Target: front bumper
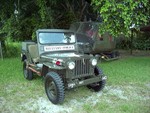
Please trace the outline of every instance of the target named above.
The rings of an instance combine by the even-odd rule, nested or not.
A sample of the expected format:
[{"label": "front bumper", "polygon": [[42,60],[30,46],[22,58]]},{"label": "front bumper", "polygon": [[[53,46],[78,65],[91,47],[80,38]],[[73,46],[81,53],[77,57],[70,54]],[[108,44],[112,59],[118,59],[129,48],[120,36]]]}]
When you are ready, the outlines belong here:
[{"label": "front bumper", "polygon": [[71,82],[68,83],[67,89],[69,89],[74,88],[79,86],[88,85],[94,83],[101,82],[99,81],[107,80],[107,76],[101,76],[103,77],[97,76],[95,77],[89,78],[84,80],[80,80],[76,79]]}]

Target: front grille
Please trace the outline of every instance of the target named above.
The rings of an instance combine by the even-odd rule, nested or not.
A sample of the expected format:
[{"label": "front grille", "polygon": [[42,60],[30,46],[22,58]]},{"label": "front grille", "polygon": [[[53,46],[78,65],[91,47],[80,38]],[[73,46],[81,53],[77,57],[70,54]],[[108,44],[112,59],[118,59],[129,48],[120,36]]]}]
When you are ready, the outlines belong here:
[{"label": "front grille", "polygon": [[76,65],[74,70],[73,71],[74,76],[77,77],[82,76],[86,76],[90,74],[91,72],[90,73],[91,69],[90,70],[91,66],[89,59],[85,59],[83,60],[77,60],[75,61],[75,65]]}]

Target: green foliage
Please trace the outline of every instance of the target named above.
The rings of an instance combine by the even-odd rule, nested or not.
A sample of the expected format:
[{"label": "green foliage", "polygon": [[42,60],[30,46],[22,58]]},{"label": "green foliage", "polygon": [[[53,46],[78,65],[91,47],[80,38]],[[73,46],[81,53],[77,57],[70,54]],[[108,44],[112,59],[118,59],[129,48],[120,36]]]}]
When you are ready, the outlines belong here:
[{"label": "green foliage", "polygon": [[7,57],[8,58],[12,57],[16,57],[20,56],[21,50],[21,43],[15,42],[8,41],[10,42],[6,43],[6,47],[4,51],[3,52],[5,59]]},{"label": "green foliage", "polygon": [[44,0],[37,0],[37,3],[40,8],[39,12],[41,17],[41,20],[44,21],[45,21],[46,17],[46,13],[47,15],[46,10],[46,6],[45,8],[46,4],[46,1]]},{"label": "green foliage", "polygon": [[[150,50],[150,32],[134,32],[133,35],[132,48],[136,50]],[[131,39],[128,38],[123,35],[121,35],[117,38],[116,39],[116,43],[117,41],[116,47],[119,49],[130,49],[131,47]]]},{"label": "green foliage", "polygon": [[145,32],[147,33],[142,33],[138,34],[136,38],[134,39],[133,44],[133,45],[135,49],[146,50],[150,50],[150,32]]},{"label": "green foliage", "polygon": [[103,20],[104,24],[101,30],[101,32],[108,31],[115,35],[117,35],[121,33],[126,34],[124,35],[129,36],[131,33],[130,27],[134,25],[135,25],[135,29],[136,28],[140,26],[148,23],[150,18],[150,2],[147,0],[141,0],[143,1],[137,0],[128,0],[124,1],[120,0],[92,0],[92,2],[95,8],[95,10],[99,11]]},{"label": "green foliage", "polygon": [[[2,41],[3,46],[5,50],[4,51],[5,56],[17,56],[14,51],[18,51],[18,48],[11,43],[17,41],[34,40],[36,39],[36,30],[41,29],[60,28],[64,29],[65,28],[69,28],[70,24],[75,21],[79,20],[83,18],[83,12],[82,14],[85,5],[85,1],[83,0],[77,0],[79,1],[71,0],[24,0],[26,1],[18,0],[12,0],[8,1],[4,0],[1,0],[0,9],[0,41]],[[18,10],[18,15],[15,15],[13,11]],[[16,7],[14,7],[14,4],[16,4]]]},{"label": "green foliage", "polygon": [[[1,0],[0,9],[0,28],[1,26],[0,33],[0,37],[7,37],[11,38],[14,41],[19,41],[35,39],[36,33],[35,35],[35,31],[38,29],[63,28],[69,28],[70,24],[75,21],[82,19],[83,15],[84,14],[79,12],[83,12],[85,1],[83,0],[77,0],[79,1],[71,0],[25,0],[26,1],[18,0],[13,0],[9,1]],[[14,11],[17,10],[19,11],[18,15],[14,15]],[[14,8],[14,3],[16,4],[17,8]],[[2,36],[2,34],[6,34],[4,35]]]},{"label": "green foliage", "polygon": [[116,48],[118,49],[129,50],[131,47],[131,43],[130,39],[129,39],[125,37],[121,38],[119,39],[118,37],[117,39]]}]

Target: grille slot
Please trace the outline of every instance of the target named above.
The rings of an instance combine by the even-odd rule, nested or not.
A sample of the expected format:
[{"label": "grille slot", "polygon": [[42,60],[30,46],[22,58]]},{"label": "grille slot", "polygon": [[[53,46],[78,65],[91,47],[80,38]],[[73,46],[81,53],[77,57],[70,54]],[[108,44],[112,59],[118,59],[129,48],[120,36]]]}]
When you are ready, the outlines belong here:
[{"label": "grille slot", "polygon": [[90,74],[90,64],[89,59],[85,59],[83,60],[76,60],[75,63],[75,70],[74,68],[73,72],[75,76],[75,77],[80,76],[85,76]]}]

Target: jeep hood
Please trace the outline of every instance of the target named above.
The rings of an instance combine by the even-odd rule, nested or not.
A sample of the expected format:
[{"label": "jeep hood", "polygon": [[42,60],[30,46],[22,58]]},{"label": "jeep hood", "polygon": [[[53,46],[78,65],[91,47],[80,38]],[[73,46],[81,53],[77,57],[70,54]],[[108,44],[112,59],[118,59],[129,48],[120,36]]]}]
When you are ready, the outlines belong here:
[{"label": "jeep hood", "polygon": [[47,53],[49,54],[45,54],[41,56],[41,58],[52,59],[56,58],[59,59],[67,60],[68,59],[77,59],[84,58],[88,58],[92,57],[88,55],[83,54],[85,55],[82,54],[72,53]]},{"label": "jeep hood", "polygon": [[[41,62],[42,60],[44,64],[49,67],[54,68],[61,69],[59,68],[64,69],[67,67],[68,67],[68,62],[76,61],[81,60],[84,62],[84,59],[87,59],[91,61],[93,58],[93,57],[97,59],[97,58],[92,55],[87,55],[83,54],[73,53],[74,52],[70,53],[66,52],[67,53],[47,53],[42,55],[41,58]],[[59,66],[60,65],[62,66]]]}]

